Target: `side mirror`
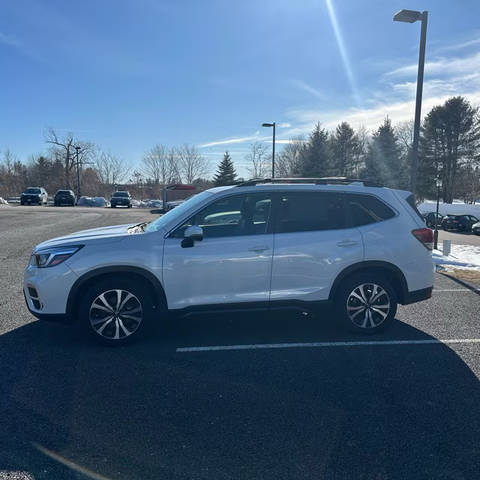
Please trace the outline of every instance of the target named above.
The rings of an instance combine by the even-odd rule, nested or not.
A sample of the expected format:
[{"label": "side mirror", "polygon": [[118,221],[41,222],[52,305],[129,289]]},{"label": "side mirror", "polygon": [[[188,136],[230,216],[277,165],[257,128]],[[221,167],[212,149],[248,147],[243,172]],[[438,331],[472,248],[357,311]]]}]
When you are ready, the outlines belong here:
[{"label": "side mirror", "polygon": [[198,226],[194,225],[187,228],[184,232],[184,238],[181,243],[182,248],[190,248],[194,246],[194,241],[203,241],[203,229]]}]

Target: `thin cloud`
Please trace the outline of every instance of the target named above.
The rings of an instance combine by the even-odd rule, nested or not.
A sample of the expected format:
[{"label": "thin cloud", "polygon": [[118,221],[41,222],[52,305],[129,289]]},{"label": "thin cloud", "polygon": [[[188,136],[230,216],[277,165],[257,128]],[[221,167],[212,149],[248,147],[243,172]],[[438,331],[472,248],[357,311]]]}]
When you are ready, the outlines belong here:
[{"label": "thin cloud", "polygon": [[439,48],[438,49],[439,52],[455,51],[459,50],[473,46],[479,45],[480,43],[480,37],[474,39],[463,42],[456,44],[443,46]]},{"label": "thin cloud", "polygon": [[305,82],[301,80],[292,80],[292,84],[301,90],[308,93],[313,96],[322,100],[326,99],[326,95],[319,90],[313,87]]},{"label": "thin cloud", "polygon": [[255,135],[254,136],[238,137],[209,142],[204,144],[199,145],[199,148],[203,148],[221,145],[225,145],[232,144],[242,143],[254,140],[259,140],[259,136]]},{"label": "thin cloud", "polygon": [[8,46],[15,47],[17,48],[21,46],[21,43],[15,38],[2,32],[0,32],[0,43],[2,43]]},{"label": "thin cloud", "polygon": [[[431,75],[444,75],[454,73],[468,73],[480,70],[480,53],[476,53],[476,54],[462,58],[440,58],[425,63],[425,73]],[[416,74],[418,68],[417,64],[412,64],[392,70],[384,75],[387,77],[403,77]]]}]

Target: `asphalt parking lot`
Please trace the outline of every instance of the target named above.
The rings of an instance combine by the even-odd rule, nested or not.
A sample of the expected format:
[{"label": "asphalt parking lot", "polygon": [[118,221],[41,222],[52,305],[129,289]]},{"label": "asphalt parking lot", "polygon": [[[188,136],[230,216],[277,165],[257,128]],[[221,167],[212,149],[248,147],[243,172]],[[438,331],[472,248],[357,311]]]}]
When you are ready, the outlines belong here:
[{"label": "asphalt parking lot", "polygon": [[0,209],[0,363],[0,472],[25,472],[24,479],[374,479],[476,479],[480,465],[480,294],[438,274],[432,300],[400,308],[391,331],[365,339],[337,330],[334,317],[328,308],[314,316],[295,312],[191,316],[157,328],[150,338],[132,346],[110,349],[96,346],[79,339],[72,328],[35,321],[24,305],[21,287],[22,273],[34,245],[42,240],[85,228],[142,221],[153,217],[148,211],[41,207],[7,207]]}]

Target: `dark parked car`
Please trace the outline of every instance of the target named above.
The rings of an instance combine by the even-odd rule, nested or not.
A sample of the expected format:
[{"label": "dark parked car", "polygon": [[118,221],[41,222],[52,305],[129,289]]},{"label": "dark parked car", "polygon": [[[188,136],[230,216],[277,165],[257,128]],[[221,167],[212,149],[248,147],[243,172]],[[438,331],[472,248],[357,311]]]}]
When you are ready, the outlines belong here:
[{"label": "dark parked car", "polygon": [[427,227],[432,228],[436,227],[435,226],[435,217],[437,216],[437,227],[439,227],[442,225],[443,215],[439,214],[437,215],[436,212],[430,212],[423,215],[423,216],[425,220]]},{"label": "dark parked car", "polygon": [[30,204],[47,205],[48,195],[46,191],[43,187],[28,187],[21,195],[20,201],[21,205],[32,205]]},{"label": "dark parked car", "polygon": [[93,197],[83,196],[78,199],[77,205],[79,206],[92,207],[106,207],[109,205],[108,204],[107,200],[103,197]]},{"label": "dark parked car", "polygon": [[459,231],[468,232],[472,231],[472,225],[480,221],[475,217],[471,215],[447,215],[442,221],[442,226],[446,231],[451,230]]},{"label": "dark parked car", "polygon": [[116,191],[112,196],[110,201],[111,207],[112,208],[114,208],[118,206],[125,206],[129,208],[133,207],[132,206],[132,200],[129,192],[127,191]]},{"label": "dark parked car", "polygon": [[76,202],[76,197],[73,191],[71,190],[58,190],[55,195],[54,200],[54,206],[69,205],[74,206]]}]

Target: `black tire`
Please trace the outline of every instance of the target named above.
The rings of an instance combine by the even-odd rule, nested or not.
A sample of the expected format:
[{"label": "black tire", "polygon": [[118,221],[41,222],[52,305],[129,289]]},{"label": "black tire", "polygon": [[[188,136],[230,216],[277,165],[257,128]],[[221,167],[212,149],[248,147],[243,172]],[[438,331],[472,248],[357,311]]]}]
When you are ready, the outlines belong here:
[{"label": "black tire", "polygon": [[132,207],[131,203],[129,206],[128,204],[128,208],[132,208]]},{"label": "black tire", "polygon": [[116,205],[112,204],[111,203],[111,208],[116,208]]},{"label": "black tire", "polygon": [[[388,328],[394,320],[397,309],[397,296],[389,281],[382,274],[365,272],[352,275],[345,280],[340,286],[335,298],[335,308],[338,319],[342,326],[355,333],[359,333],[369,335],[378,333]],[[367,302],[366,304],[353,294],[359,294],[362,288]],[[369,301],[377,295],[379,297],[370,304]],[[369,303],[370,307],[362,308]],[[389,304],[387,309],[382,306]]]},{"label": "black tire", "polygon": [[[93,340],[104,345],[114,346],[127,344],[140,338],[148,331],[148,327],[152,320],[154,309],[154,303],[149,292],[148,286],[143,282],[125,277],[109,277],[92,284],[81,299],[79,303],[78,316],[78,327]],[[121,291],[120,300],[120,306],[124,304],[119,314],[101,308],[107,305],[118,305],[118,296],[117,291]],[[106,303],[99,299],[101,294]],[[100,305],[100,309],[94,306]],[[127,336],[126,331],[130,332]]]}]

